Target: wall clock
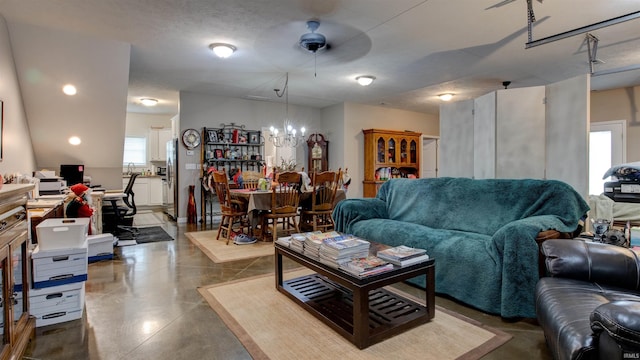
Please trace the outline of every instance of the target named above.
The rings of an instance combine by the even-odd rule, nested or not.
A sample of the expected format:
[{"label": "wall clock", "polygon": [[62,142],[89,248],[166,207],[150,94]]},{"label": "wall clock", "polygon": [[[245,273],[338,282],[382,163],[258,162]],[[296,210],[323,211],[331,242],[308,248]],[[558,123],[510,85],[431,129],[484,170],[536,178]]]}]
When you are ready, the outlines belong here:
[{"label": "wall clock", "polygon": [[201,141],[201,137],[199,132],[197,130],[193,129],[188,129],[183,132],[182,137],[182,141],[185,146],[190,150],[200,145]]}]

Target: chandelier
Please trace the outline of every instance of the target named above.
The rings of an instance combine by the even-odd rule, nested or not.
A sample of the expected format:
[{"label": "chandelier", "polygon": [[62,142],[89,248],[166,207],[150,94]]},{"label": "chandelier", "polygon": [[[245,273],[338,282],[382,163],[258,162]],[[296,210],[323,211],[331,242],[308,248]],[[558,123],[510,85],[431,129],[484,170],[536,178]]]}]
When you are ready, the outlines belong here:
[{"label": "chandelier", "polygon": [[278,89],[274,89],[278,97],[285,96],[285,115],[282,134],[276,127],[272,126],[270,128],[270,132],[269,139],[275,147],[295,147],[304,142],[304,137],[305,129],[303,126],[300,130],[300,135],[298,136],[297,132],[289,118],[288,111],[288,73],[286,73],[286,80],[282,92]]}]

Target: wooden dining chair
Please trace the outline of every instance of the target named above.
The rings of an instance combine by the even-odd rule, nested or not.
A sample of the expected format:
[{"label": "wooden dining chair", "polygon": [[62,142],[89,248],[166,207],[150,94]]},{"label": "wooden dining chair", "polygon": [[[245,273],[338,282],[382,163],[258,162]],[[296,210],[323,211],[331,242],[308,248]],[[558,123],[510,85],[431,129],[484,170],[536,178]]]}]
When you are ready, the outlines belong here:
[{"label": "wooden dining chair", "polygon": [[263,177],[261,173],[254,171],[244,171],[243,174],[243,188],[246,189],[250,189],[254,190],[258,188],[259,179]]},{"label": "wooden dining chair", "polygon": [[239,225],[239,230],[235,232],[242,232],[244,227],[248,227],[247,216],[247,211],[246,204],[236,199],[232,199],[229,186],[229,180],[224,169],[221,171],[213,171],[213,180],[214,188],[219,200],[222,217],[218,230],[216,239],[218,240],[223,232],[227,234],[223,234],[227,241],[226,244],[228,245],[231,239],[234,225]]},{"label": "wooden dining chair", "polygon": [[323,231],[332,230],[334,227],[334,222],[332,218],[332,214],[334,207],[335,198],[338,190],[342,174],[341,170],[336,172],[328,171],[318,173],[314,172],[312,175],[312,192],[309,200],[305,206],[301,209],[301,228],[305,231],[315,231],[319,230]]},{"label": "wooden dining chair", "polygon": [[[296,172],[282,172],[278,174],[276,184],[272,187],[271,200],[271,209],[263,215],[263,224],[262,229],[270,231],[274,242],[277,240],[278,226],[280,222],[282,225],[282,230],[286,233],[300,232],[297,219],[299,202],[301,189],[301,175]],[[267,231],[263,231],[263,236],[266,241]]]}]

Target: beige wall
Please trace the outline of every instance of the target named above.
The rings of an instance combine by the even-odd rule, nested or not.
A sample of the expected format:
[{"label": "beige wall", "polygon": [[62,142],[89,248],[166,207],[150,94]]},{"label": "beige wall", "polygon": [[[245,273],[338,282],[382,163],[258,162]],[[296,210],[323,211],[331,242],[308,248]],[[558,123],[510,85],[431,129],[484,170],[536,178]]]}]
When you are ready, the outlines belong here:
[{"label": "beige wall", "polygon": [[336,168],[340,167],[349,169],[349,173],[351,177],[351,184],[347,193],[348,197],[353,198],[362,197],[363,191],[362,182],[364,178],[364,138],[362,130],[373,128],[389,130],[409,130],[419,132],[425,135],[439,136],[439,117],[435,115],[395,109],[384,107],[365,105],[353,103],[344,103],[344,150],[342,154],[343,164],[332,162],[332,167]]},{"label": "beige wall", "polygon": [[626,162],[635,162],[640,161],[640,110],[638,106],[640,105],[640,86],[635,87],[623,88],[604,91],[593,91],[591,94],[591,122],[595,122],[617,120],[627,120],[627,147]]}]

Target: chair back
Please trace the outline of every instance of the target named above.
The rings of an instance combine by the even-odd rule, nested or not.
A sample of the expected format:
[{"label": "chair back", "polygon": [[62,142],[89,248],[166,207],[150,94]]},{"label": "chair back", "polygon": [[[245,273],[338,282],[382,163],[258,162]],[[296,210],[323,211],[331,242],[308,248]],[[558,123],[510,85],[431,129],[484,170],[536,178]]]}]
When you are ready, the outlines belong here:
[{"label": "chair back", "polygon": [[126,216],[134,216],[137,212],[137,208],[135,202],[133,188],[136,179],[141,173],[132,173],[128,183],[124,190],[124,194],[123,201],[132,211],[127,211]]},{"label": "chair back", "polygon": [[233,212],[234,210],[231,203],[231,197],[227,174],[223,168],[221,171],[214,171],[212,172],[214,184],[214,188],[218,198],[222,212]]},{"label": "chair back", "polygon": [[339,170],[338,172],[328,171],[317,173],[319,172],[314,172],[312,176],[312,204],[311,211],[324,211],[333,210],[334,202],[339,185],[341,176],[341,171]]},{"label": "chair back", "polygon": [[280,172],[277,177],[277,184],[272,189],[271,214],[284,214],[297,213],[299,203],[301,188],[301,175],[296,172]]},{"label": "chair back", "polygon": [[257,189],[258,185],[259,179],[263,177],[261,173],[254,171],[247,171],[243,172],[243,188],[246,189]]}]

